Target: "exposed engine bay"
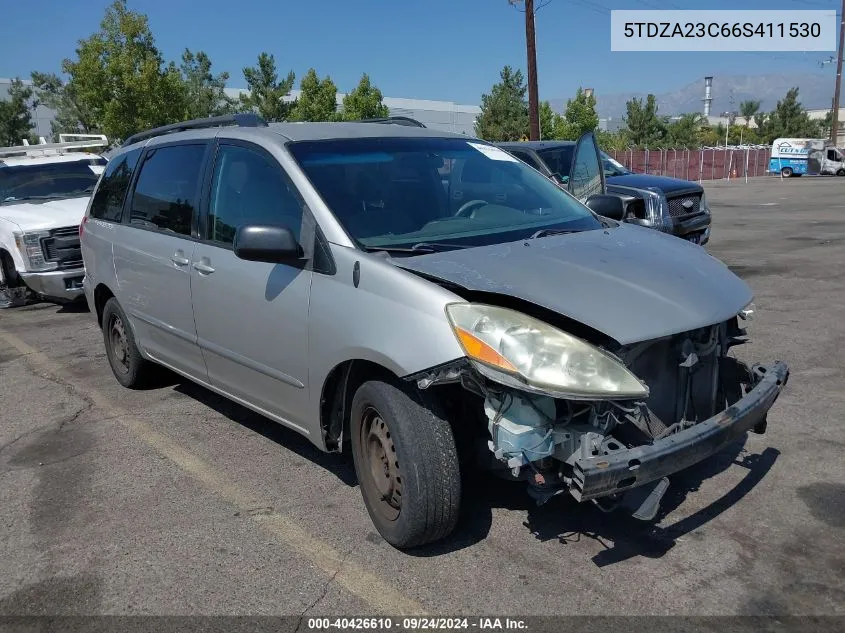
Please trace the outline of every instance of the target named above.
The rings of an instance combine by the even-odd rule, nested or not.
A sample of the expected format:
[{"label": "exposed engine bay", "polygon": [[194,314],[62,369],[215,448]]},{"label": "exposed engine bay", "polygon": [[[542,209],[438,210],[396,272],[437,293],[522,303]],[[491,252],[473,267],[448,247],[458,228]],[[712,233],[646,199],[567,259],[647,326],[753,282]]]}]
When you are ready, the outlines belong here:
[{"label": "exposed engine bay", "polygon": [[492,379],[481,365],[468,363],[453,365],[412,377],[421,389],[454,381],[473,394],[463,416],[476,416],[478,424],[486,429],[486,462],[505,477],[526,481],[529,493],[539,504],[560,493],[568,492],[579,501],[592,500],[604,510],[613,510],[629,490],[649,486],[644,501],[635,508],[634,517],[648,520],[654,518],[669,481],[664,477],[704,459],[749,430],[765,433],[766,413],[788,378],[788,369],[780,362],[771,367],[749,367],[728,354],[731,348],[747,341],[743,321],[753,316],[749,310],[725,322],[651,341],[606,349],[648,386],[648,396],[641,399],[595,400],[562,397]]}]

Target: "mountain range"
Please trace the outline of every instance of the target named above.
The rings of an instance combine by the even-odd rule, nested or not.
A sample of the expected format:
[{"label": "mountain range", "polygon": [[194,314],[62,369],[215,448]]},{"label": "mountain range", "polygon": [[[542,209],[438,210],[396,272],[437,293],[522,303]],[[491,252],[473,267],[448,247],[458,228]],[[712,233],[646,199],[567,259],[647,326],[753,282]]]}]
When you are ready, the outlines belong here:
[{"label": "mountain range", "polygon": [[[728,110],[738,111],[740,102],[747,100],[762,100],[761,111],[771,111],[791,87],[799,86],[799,100],[805,109],[830,109],[835,77],[825,74],[801,74],[785,74],[714,76],[712,84],[712,101],[711,115],[716,116]],[[658,112],[663,115],[673,115],[691,112],[703,112],[704,77],[675,91],[657,94]],[[647,92],[603,94],[596,92],[597,110],[600,118],[622,118],[626,112],[626,102],[635,97],[645,99]],[[564,112],[567,99],[550,99],[551,108],[559,112]]]}]

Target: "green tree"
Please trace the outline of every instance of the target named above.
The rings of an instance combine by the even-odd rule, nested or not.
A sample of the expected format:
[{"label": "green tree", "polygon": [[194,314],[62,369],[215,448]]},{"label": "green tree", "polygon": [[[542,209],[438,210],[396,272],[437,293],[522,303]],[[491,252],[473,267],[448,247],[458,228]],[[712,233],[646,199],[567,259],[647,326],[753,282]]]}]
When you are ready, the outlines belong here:
[{"label": "green tree", "polygon": [[342,116],[344,120],[351,121],[376,118],[383,118],[389,116],[389,108],[383,104],[383,96],[380,90],[372,84],[368,75],[364,73],[355,89],[345,95],[342,104]]},{"label": "green tree", "polygon": [[482,94],[481,113],[476,120],[475,129],[476,135],[483,139],[491,141],[517,141],[528,134],[528,107],[526,99],[527,88],[521,70],[514,70],[509,66],[505,66],[500,73],[500,82],[493,85],[490,94]]},{"label": "green tree", "polygon": [[13,146],[20,145],[24,139],[28,141],[33,140],[30,103],[33,96],[33,90],[29,87],[25,86],[19,78],[15,78],[11,83],[9,89],[9,99],[0,101],[0,146]]},{"label": "green tree", "polygon": [[552,109],[549,101],[541,101],[539,109],[540,132],[541,140],[557,139],[561,122],[561,116]]},{"label": "green tree", "polygon": [[631,144],[640,147],[654,147],[663,142],[665,134],[665,124],[657,115],[658,108],[654,94],[648,94],[644,103],[642,99],[633,98],[626,103],[627,116],[625,117],[626,129],[626,134]]},{"label": "green tree", "polygon": [[782,100],[778,101],[776,108],[769,116],[765,129],[765,140],[768,144],[780,137],[808,137],[825,136],[820,129],[822,121],[810,119],[806,111],[798,100],[799,87],[795,87],[790,89]]},{"label": "green tree", "polygon": [[688,113],[682,115],[676,119],[666,123],[666,135],[665,139],[668,144],[677,147],[698,147],[701,143],[701,134],[702,128],[706,122],[702,114],[698,113]]},{"label": "green tree", "polygon": [[337,111],[337,87],[328,75],[321,80],[312,67],[300,81],[300,93],[290,115],[290,119],[294,121],[335,121],[339,119]]},{"label": "green tree", "polygon": [[624,150],[628,148],[629,143],[624,131],[610,132],[597,129],[595,132],[596,134],[596,138],[600,148],[606,151],[619,150]]},{"label": "green tree", "polygon": [[90,133],[96,131],[96,122],[92,113],[88,109],[87,104],[83,104],[79,99],[75,83],[63,81],[56,73],[43,73],[35,71],[31,75],[37,104],[42,104],[57,112],[51,124],[51,132],[54,137],[61,133]]},{"label": "green tree", "polygon": [[185,111],[183,115],[183,119],[194,119],[222,115],[233,111],[234,101],[225,94],[224,88],[229,76],[227,71],[214,76],[211,72],[212,62],[206,53],[200,51],[195,54],[186,48],[182,56],[182,62],[180,67],[185,93]]},{"label": "green tree", "polygon": [[61,70],[70,77],[62,92],[69,92],[89,121],[85,126],[99,130],[113,138],[123,139],[138,131],[180,120],[184,111],[184,90],[180,74],[174,63],[165,65],[161,54],[157,48],[146,15],[130,11],[125,0],[116,0],[107,9],[99,31],[79,42],[76,60],[65,59]]},{"label": "green tree", "polygon": [[292,70],[283,80],[279,81],[274,55],[263,52],[259,55],[256,67],[248,67],[243,69],[243,74],[249,90],[249,94],[241,94],[239,98],[242,107],[255,112],[269,122],[283,121],[287,119],[294,104],[286,100],[294,84],[295,76]]},{"label": "green tree", "polygon": [[587,132],[593,131],[598,128],[599,120],[596,110],[596,100],[594,96],[586,93],[579,87],[574,98],[568,100],[563,116],[563,123],[560,138],[575,140]]},{"label": "green tree", "polygon": [[759,111],[762,102],[759,100],[747,100],[740,103],[739,110],[739,114],[745,119],[746,127],[749,127],[751,121]]}]

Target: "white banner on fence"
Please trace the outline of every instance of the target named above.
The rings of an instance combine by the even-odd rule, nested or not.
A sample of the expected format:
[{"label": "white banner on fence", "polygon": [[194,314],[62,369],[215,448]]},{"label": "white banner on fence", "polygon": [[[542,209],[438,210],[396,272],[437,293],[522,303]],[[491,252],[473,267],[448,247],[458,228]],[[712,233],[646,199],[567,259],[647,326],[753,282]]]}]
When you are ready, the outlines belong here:
[{"label": "white banner on fence", "polygon": [[611,51],[798,51],[807,52],[836,51],[837,25],[836,10],[612,10],[611,15]]}]

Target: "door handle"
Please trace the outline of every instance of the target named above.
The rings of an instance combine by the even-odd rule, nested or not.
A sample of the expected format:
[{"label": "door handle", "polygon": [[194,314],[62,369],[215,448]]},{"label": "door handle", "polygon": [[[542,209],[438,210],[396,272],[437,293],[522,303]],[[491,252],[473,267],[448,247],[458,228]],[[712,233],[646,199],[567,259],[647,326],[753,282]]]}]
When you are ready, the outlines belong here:
[{"label": "door handle", "polygon": [[189,264],[190,260],[183,256],[182,251],[178,251],[171,257],[171,261],[175,264],[181,266]]},{"label": "door handle", "polygon": [[210,274],[216,271],[214,268],[208,265],[201,262],[193,262],[192,267],[200,273],[203,274]]}]

